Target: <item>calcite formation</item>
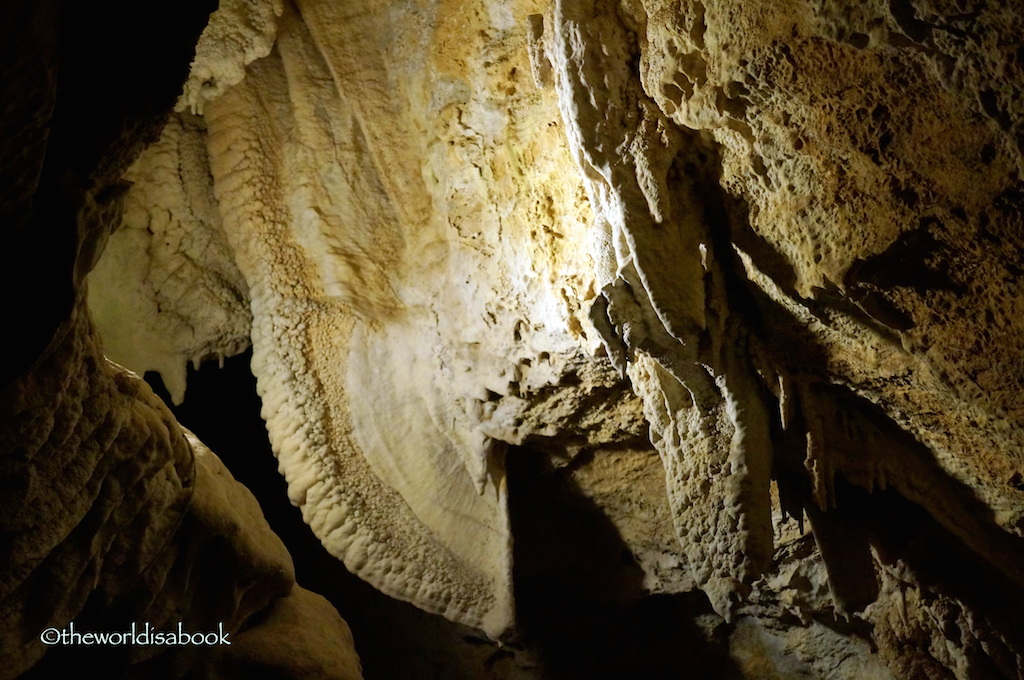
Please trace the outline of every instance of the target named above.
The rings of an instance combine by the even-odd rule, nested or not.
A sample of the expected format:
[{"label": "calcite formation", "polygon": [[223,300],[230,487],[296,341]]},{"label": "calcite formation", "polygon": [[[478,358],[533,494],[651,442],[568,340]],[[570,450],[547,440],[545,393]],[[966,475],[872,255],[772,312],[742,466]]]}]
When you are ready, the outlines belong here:
[{"label": "calcite formation", "polygon": [[107,334],[105,351],[142,376],[147,370],[160,372],[175,404],[184,399],[188,361],[197,367],[204,359],[232,357],[248,347],[251,321],[247,286],[235,264],[222,229],[205,158],[205,137],[198,121],[175,117],[164,127],[162,137],[150,147],[144,161],[128,169],[124,177],[136,188],[126,196],[123,216],[98,265],[90,275],[90,309],[99,327],[117,329]]},{"label": "calcite formation", "polygon": [[[120,360],[138,370],[159,369],[180,394],[183,359],[235,353],[249,339],[268,431],[293,501],[323,543],[349,569],[388,594],[501,638],[516,624],[507,461],[527,448],[547,452],[612,519],[655,593],[702,589],[723,624],[740,671],[842,678],[1023,677],[1021,613],[1024,602],[1024,350],[1019,276],[1024,269],[1021,99],[1024,16],[1014,2],[764,0],[552,0],[335,3],[297,0],[222,4],[203,36],[175,116],[130,172],[127,211],[91,297],[114,360],[125,329],[151,328],[161,343]],[[116,303],[117,271],[134,272],[139,303]],[[660,461],[665,496],[652,498],[651,447]]]},{"label": "calcite formation", "polygon": [[[112,2],[89,6],[15,1],[6,8],[0,51],[4,95],[0,123],[3,182],[0,197],[3,286],[11,319],[7,345],[12,354],[0,377],[0,676],[62,677],[87,668],[106,677],[234,677],[258,667],[283,677],[361,677],[347,625],[328,602],[296,586],[291,557],[265,521],[256,500],[199,440],[182,428],[144,380],[106,358],[87,305],[87,277],[122,218],[127,187],[122,175],[144,144],[158,133],[180,86],[209,9],[192,2],[175,8]],[[216,258],[219,230],[202,233],[201,196],[174,194],[173,188],[144,203],[155,219],[129,229],[176,225],[180,242],[212,280],[224,278],[206,292],[245,294],[225,257]],[[133,253],[131,274],[159,269],[166,275],[141,293],[167,292],[171,301],[208,304],[210,298],[186,289],[165,257],[176,229],[149,232],[154,263]],[[221,646],[126,643],[124,633],[131,631],[216,633]],[[160,350],[182,350],[181,342],[212,343],[182,332],[151,348],[163,367],[178,368]],[[186,161],[172,167],[177,186],[193,188],[204,184],[189,171],[203,167]],[[90,644],[86,634],[115,634],[124,644]],[[165,33],[146,38],[155,14],[166,14]],[[217,349],[246,335],[244,330],[215,338]],[[271,636],[295,641],[269,648],[262,641]],[[129,89],[106,75],[116,71],[133,84]],[[331,639],[331,645],[318,645],[311,629]],[[152,319],[160,308],[156,303],[141,319]],[[182,327],[174,320],[155,331]],[[120,49],[134,57],[126,66]]]}]

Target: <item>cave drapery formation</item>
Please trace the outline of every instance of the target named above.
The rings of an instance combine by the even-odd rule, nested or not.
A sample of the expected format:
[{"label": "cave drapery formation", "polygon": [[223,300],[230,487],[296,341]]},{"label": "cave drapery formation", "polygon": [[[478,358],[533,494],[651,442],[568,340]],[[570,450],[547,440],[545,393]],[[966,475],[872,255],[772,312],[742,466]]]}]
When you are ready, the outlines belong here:
[{"label": "cave drapery formation", "polygon": [[346,3],[317,0],[227,0],[142,9],[120,2],[15,2],[2,44],[2,252],[14,348],[0,387],[1,678],[43,671],[61,655],[37,640],[46,626],[188,621],[199,629],[227,621],[239,643],[216,651],[107,650],[108,661],[137,674],[222,676],[237,668],[273,667],[296,676],[360,677],[350,632],[326,601],[296,585],[290,558],[247,492],[131,371],[159,371],[176,402],[186,396],[186,365],[251,349],[265,422],[292,500],[328,552],[383,593],[508,641],[517,629],[509,474],[519,457],[540,452],[551,473],[568,478],[614,526],[651,595],[702,591],[741,677],[1024,678],[1024,300],[1019,287],[1024,264],[1024,12],[1018,3],[965,0],[762,0],[452,0]]}]

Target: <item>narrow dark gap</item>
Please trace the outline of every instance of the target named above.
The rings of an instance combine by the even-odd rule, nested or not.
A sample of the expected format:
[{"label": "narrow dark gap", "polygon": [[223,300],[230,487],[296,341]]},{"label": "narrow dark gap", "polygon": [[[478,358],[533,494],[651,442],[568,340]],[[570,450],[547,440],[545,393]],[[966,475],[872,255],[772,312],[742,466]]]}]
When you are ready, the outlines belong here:
[{"label": "narrow dark gap", "polygon": [[260,415],[261,401],[256,392],[256,381],[249,368],[251,350],[226,360],[222,369],[211,363],[202,364],[198,371],[189,365],[186,396],[182,404],[174,406],[158,372],[147,372],[144,379],[169,407],[181,424],[193,432],[224,462],[236,479],[247,487],[256,497],[271,525],[280,524],[285,527],[298,512],[284,497],[284,504],[276,502],[275,498],[286,493],[287,487],[283,477],[277,471],[277,463],[271,449],[265,425]]}]

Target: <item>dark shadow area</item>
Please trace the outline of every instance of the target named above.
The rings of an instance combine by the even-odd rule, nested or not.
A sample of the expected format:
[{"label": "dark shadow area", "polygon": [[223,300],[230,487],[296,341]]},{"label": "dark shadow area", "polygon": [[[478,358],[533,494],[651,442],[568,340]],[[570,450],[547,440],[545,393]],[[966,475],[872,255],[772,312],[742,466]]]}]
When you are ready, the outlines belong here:
[{"label": "dark shadow area", "polygon": [[739,672],[729,658],[724,640],[714,640],[715,632],[702,630],[696,623],[697,617],[712,613],[704,593],[646,596],[642,586],[643,574],[608,518],[579,491],[566,468],[552,470],[548,455],[528,448],[515,448],[507,455],[512,533],[514,537],[514,578],[518,622],[522,643],[536,652],[540,667],[537,677],[546,680],[590,680],[600,678],[740,678]]},{"label": "dark shadow area", "polygon": [[[1024,629],[1024,588],[1004,573],[1003,566],[991,563],[938,522],[928,511],[891,488],[871,492],[836,477],[836,507],[823,511],[808,503],[807,510],[821,554],[829,574],[830,588],[835,596],[862,607],[874,600],[879,588],[872,568],[863,565],[872,547],[881,564],[892,568],[904,591],[913,591],[914,605],[902,605],[912,612],[915,605],[929,608],[924,621],[903,612],[899,638],[884,626],[877,630],[856,618],[815,615],[815,620],[844,635],[855,635],[871,642],[873,647],[889,648],[883,655],[896,677],[926,680],[949,675],[945,664],[930,657],[931,651],[944,637],[958,647],[966,660],[963,676],[983,680],[1012,680],[1019,677],[1015,660],[1024,647],[1020,630]],[[961,629],[964,621],[970,622],[970,630]]]},{"label": "dark shadow area", "polygon": [[[224,462],[236,479],[252,491],[272,526],[298,512],[287,500],[287,484],[277,470],[277,462],[272,452],[265,424],[260,415],[261,401],[256,392],[256,381],[249,368],[251,351],[225,360],[223,369],[213,364],[203,364],[198,370],[188,367],[186,398],[182,404],[174,406],[158,373],[147,372],[144,378],[169,407],[181,424],[190,430]],[[283,507],[273,499],[281,495],[285,502]]]},{"label": "dark shadow area", "polygon": [[[124,0],[99,3],[5,2],[0,34],[0,95],[4,103],[0,119],[0,146],[5,156],[0,165],[0,281],[7,292],[6,310],[19,324],[18,332],[8,334],[8,359],[0,369],[0,388],[4,388],[36,362],[71,313],[83,279],[97,249],[103,246],[112,207],[126,187],[119,178],[144,143],[155,141],[187,75],[197,40],[217,2],[210,0],[182,3],[140,3]],[[86,196],[93,192],[94,206]]]},{"label": "dark shadow area", "polygon": [[909,567],[915,578],[933,594],[949,598],[950,602],[936,610],[949,609],[950,618],[942,633],[957,641],[963,632],[955,624],[956,610],[965,605],[968,618],[974,620],[974,632],[980,638],[967,646],[965,652],[970,663],[971,678],[1016,678],[1017,674],[1015,655],[1024,652],[1024,587],[1010,579],[998,568],[967,547],[964,542],[937,523],[925,509],[907,500],[891,489],[869,495],[861,489],[850,489],[849,493],[864,509],[864,520],[870,531],[872,543],[883,562],[890,564],[901,562]]},{"label": "dark shadow area", "polygon": [[[775,426],[776,448],[774,471],[785,506],[796,518],[806,512],[829,576],[830,588],[840,610],[861,611],[880,594],[871,551],[906,582],[906,589],[920,589],[919,597],[943,618],[940,633],[962,649],[968,660],[971,678],[1017,678],[1015,655],[1024,654],[1024,581],[1020,577],[1024,564],[1024,541],[999,528],[992,512],[970,488],[942,471],[931,451],[901,429],[877,406],[839,386],[817,385],[811,392],[824,421],[829,461],[837,469],[827,509],[816,507],[804,463],[805,442],[793,439],[806,428],[800,422],[787,433]],[[889,649],[888,657],[899,677],[922,678],[945,668],[942,664],[926,667],[933,632],[925,625],[910,622],[913,639],[875,640]],[[864,472],[876,465],[884,481],[867,483]],[[972,622],[970,631],[959,629],[960,615]],[[818,620],[841,632],[837,623]]]}]

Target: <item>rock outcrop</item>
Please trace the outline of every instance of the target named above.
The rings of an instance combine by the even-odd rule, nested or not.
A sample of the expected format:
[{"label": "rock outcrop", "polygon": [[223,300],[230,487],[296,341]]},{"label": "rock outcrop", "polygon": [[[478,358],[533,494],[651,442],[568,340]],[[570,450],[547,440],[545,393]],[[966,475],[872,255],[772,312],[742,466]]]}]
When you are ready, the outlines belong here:
[{"label": "rock outcrop", "polygon": [[[208,24],[174,118],[130,169],[123,228],[114,235],[90,296],[110,349],[135,371],[157,369],[180,398],[185,360],[237,353],[249,340],[271,441],[294,502],[329,552],[384,593],[507,640],[516,626],[512,457],[541,452],[616,527],[650,594],[702,590],[714,611],[700,623],[748,677],[1024,678],[1024,429],[1024,334],[1018,286],[1024,263],[1022,9],[1013,2],[870,1],[596,0],[336,3],[270,0],[224,3]],[[158,337],[142,352],[124,335]],[[131,304],[124,299],[123,272],[132,275]]]}]

